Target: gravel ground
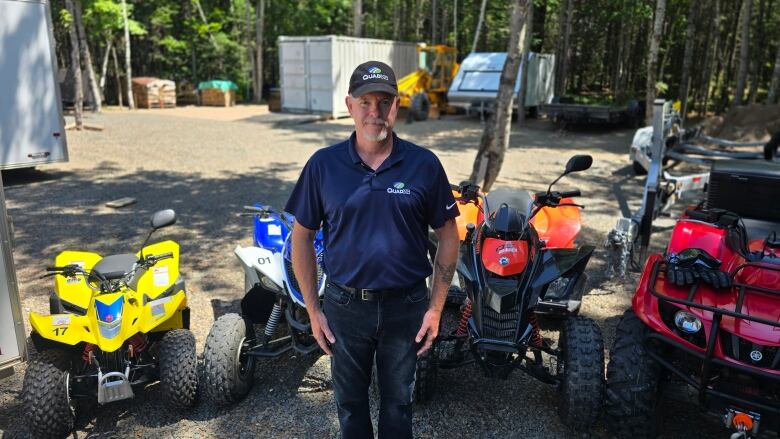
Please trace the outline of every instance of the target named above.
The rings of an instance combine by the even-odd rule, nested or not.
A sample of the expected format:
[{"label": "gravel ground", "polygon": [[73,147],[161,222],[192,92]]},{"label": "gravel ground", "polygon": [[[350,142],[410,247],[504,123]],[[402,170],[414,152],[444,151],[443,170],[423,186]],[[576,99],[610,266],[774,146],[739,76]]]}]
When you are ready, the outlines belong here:
[{"label": "gravel ground", "polygon": [[[305,161],[318,148],[342,140],[351,132],[351,119],[295,125],[250,109],[225,115],[215,108],[213,118],[206,112],[108,111],[100,115],[88,115],[87,122],[103,126],[103,131],[68,132],[70,161],[31,172],[4,173],[7,204],[15,225],[15,258],[24,312],[47,310],[51,280],[37,279],[56,254],[65,249],[88,249],[104,254],[137,251],[151,213],[162,208],[175,208],[179,219],[177,225],[155,236],[177,240],[181,246],[181,269],[186,277],[192,311],[192,326],[200,352],[214,317],[238,309],[244,281],[232,251],[236,244],[250,245],[250,220],[233,215],[255,200],[282,207]],[[155,384],[136,394],[136,398],[81,415],[75,437],[255,437],[310,438],[337,437],[338,431],[327,357],[305,357],[286,356],[264,362],[256,373],[256,383],[248,398],[228,409],[218,409],[203,398],[193,410],[183,412],[166,409]],[[559,188],[581,188],[586,208],[580,241],[598,246],[589,268],[589,292],[581,311],[599,323],[609,348],[619,315],[628,307],[634,280],[614,283],[605,279],[602,241],[623,209],[634,207],[641,196],[641,179],[634,178],[626,161],[632,130],[558,132],[548,122],[532,120],[526,128],[515,127],[498,185],[541,190],[561,171],[570,154],[589,153],[595,158],[591,170],[565,178]],[[422,438],[560,438],[584,435],[567,429],[556,416],[556,390],[517,371],[506,381],[490,381],[475,366],[440,372],[437,397],[415,411],[415,433]],[[396,131],[402,136],[437,152],[453,183],[468,177],[482,129],[478,119],[459,116],[409,125],[400,123]],[[718,421],[701,415],[695,406],[674,402],[665,405],[662,438],[726,436]],[[0,382],[0,430],[4,437],[28,437],[19,396],[25,366],[17,366],[15,375]],[[124,197],[137,197],[138,203],[116,210],[105,207],[104,202]],[[600,420],[591,437],[609,437],[604,423],[620,420]],[[670,220],[658,223],[668,231]],[[663,234],[654,241],[663,246]]]}]

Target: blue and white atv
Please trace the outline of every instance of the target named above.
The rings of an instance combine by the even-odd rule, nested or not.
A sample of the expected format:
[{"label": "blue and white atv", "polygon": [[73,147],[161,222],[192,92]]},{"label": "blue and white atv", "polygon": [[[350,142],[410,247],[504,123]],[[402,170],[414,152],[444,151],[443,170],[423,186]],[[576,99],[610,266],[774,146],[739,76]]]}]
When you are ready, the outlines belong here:
[{"label": "blue and white atv", "polygon": [[[292,269],[291,251],[292,245],[291,234],[294,217],[258,203],[253,206],[245,206],[246,213],[240,214],[254,217],[254,247],[236,246],[235,253],[245,270],[245,295],[241,302],[241,315],[234,313],[225,314],[215,321],[207,338],[204,351],[203,386],[207,395],[214,401],[220,404],[234,403],[244,397],[252,387],[256,361],[260,358],[276,357],[292,350],[303,355],[319,350],[319,346],[312,336],[303,297]],[[322,231],[317,232],[314,245],[318,263],[317,277],[319,296],[323,295],[326,279],[322,269],[323,248]],[[264,325],[263,333],[255,334],[255,325]],[[287,331],[281,323],[283,318]]]}]

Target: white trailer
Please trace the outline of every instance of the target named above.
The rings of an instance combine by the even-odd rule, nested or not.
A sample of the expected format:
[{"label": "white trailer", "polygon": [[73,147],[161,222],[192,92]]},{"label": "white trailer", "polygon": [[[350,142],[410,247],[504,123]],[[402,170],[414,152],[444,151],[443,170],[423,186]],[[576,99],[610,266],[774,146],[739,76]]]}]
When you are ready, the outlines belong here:
[{"label": "white trailer", "polygon": [[6,212],[2,178],[0,177],[0,320],[0,379],[13,374],[13,366],[25,360],[26,356],[26,338],[13,258],[11,228]]},{"label": "white trailer", "polygon": [[[486,52],[484,53],[471,53],[463,61],[447,93],[448,103],[453,106],[469,109],[481,109],[491,112],[497,97],[500,78],[507,55],[505,52]],[[553,96],[555,57],[550,54],[530,53],[529,58],[529,65],[527,82],[528,86],[525,96],[525,108],[533,108],[551,102]],[[518,74],[514,92],[516,96],[519,91],[521,75]],[[521,62],[520,73],[524,67]]]},{"label": "white trailer", "polygon": [[47,0],[0,0],[0,169],[23,168],[68,160],[59,86],[56,80],[56,63],[50,6]]},{"label": "white trailer", "polygon": [[282,36],[278,37],[282,111],[326,114],[336,118],[349,115],[345,100],[348,90],[350,76],[357,65],[370,60],[383,62],[392,67],[397,79],[417,70],[417,62],[416,43],[328,35],[311,37],[301,36]]}]

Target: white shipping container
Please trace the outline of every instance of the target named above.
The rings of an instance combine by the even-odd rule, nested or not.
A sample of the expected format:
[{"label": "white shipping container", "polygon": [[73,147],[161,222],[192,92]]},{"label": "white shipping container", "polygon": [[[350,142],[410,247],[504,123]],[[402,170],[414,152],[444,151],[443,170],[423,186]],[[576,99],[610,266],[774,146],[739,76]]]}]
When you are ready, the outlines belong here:
[{"label": "white shipping container", "polygon": [[397,80],[417,69],[416,43],[328,35],[311,37],[299,36],[282,36],[278,38],[282,110],[293,112],[311,112],[328,114],[336,118],[349,115],[344,98],[348,94],[349,79],[355,67],[364,62],[371,60],[384,62],[393,68]]},{"label": "white shipping container", "polygon": [[68,157],[63,121],[59,85],[56,80],[56,63],[49,2],[45,0],[0,0],[0,169],[31,167],[47,163],[67,161]]},{"label": "white shipping container", "polygon": [[14,372],[13,366],[25,360],[26,356],[26,337],[13,257],[12,240],[10,222],[7,216],[2,180],[0,177],[0,379],[7,377]]}]

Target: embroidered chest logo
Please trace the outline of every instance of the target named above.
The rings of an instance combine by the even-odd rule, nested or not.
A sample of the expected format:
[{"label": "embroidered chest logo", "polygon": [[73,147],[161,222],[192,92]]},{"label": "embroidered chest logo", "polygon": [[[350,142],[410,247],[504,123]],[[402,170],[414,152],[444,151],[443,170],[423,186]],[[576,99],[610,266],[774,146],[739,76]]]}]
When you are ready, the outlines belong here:
[{"label": "embroidered chest logo", "polygon": [[411,194],[411,193],[410,189],[406,188],[404,183],[402,182],[395,182],[392,186],[387,188],[387,193],[394,194],[403,194],[407,195]]}]

